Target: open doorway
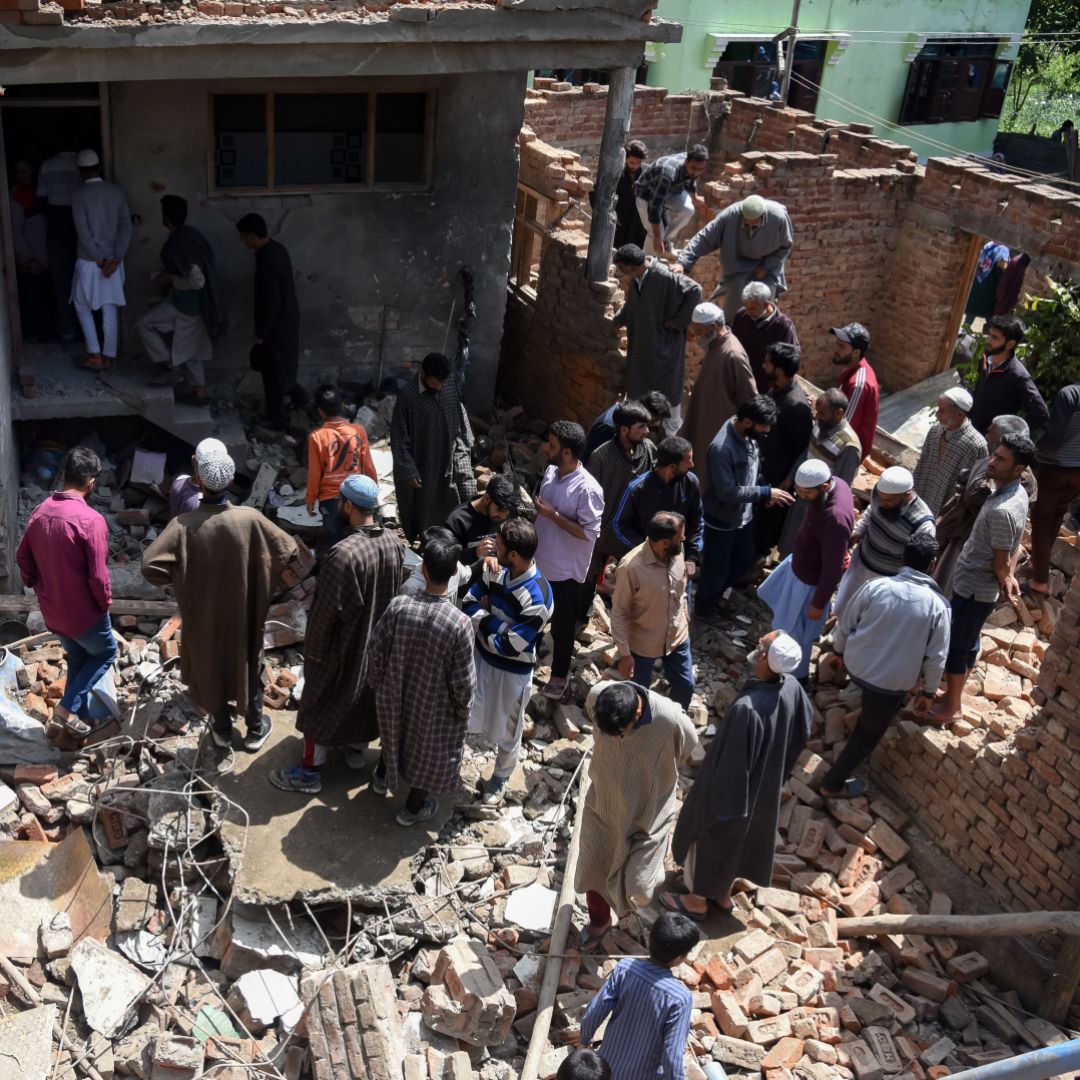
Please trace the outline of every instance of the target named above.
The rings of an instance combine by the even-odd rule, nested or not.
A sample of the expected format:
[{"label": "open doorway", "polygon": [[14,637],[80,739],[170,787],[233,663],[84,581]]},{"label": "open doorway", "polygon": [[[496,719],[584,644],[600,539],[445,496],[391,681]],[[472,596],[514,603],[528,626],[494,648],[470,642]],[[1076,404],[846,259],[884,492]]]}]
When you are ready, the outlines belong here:
[{"label": "open doorway", "polygon": [[3,258],[13,349],[18,364],[28,344],[49,345],[75,339],[75,326],[68,302],[74,259],[74,228],[70,218],[69,197],[54,197],[47,206],[41,201],[40,167],[57,156],[93,148],[108,165],[108,147],[104,132],[101,83],[9,85],[0,99],[0,133],[4,166],[0,184],[0,221],[5,239]]}]

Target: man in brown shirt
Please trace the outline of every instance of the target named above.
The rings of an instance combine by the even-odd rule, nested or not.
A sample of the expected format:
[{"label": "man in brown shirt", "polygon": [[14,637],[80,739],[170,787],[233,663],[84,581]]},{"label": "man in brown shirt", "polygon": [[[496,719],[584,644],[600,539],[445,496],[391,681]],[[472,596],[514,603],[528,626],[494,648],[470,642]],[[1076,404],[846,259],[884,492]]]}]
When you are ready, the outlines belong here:
[{"label": "man in brown shirt", "polygon": [[648,688],[655,660],[660,659],[670,686],[670,697],[685,710],[689,706],[695,685],[689,636],[686,591],[687,572],[682,548],[685,538],[685,518],[680,514],[662,511],[655,514],[649,523],[646,541],[630,551],[620,562],[617,571],[611,616],[612,634],[619,651],[618,669],[621,677]]}]

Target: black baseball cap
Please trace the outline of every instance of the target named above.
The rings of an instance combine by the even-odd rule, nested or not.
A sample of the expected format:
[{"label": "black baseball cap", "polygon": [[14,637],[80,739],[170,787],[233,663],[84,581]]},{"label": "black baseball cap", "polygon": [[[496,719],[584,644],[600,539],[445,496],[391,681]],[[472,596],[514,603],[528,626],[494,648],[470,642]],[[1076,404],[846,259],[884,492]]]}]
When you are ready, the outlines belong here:
[{"label": "black baseball cap", "polygon": [[830,333],[840,340],[864,351],[869,347],[870,335],[866,328],[861,323],[853,322],[843,327],[830,329]]}]

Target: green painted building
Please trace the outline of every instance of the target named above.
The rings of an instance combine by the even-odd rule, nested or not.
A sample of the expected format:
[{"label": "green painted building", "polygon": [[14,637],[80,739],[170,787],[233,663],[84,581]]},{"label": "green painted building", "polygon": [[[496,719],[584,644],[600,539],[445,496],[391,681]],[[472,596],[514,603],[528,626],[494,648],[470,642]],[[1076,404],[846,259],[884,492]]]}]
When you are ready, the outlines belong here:
[{"label": "green painted building", "polygon": [[[1028,14],[1029,0],[801,0],[789,103],[824,118],[873,124],[878,134],[910,144],[922,157],[946,155],[954,149],[977,154],[991,153],[1012,65]],[[713,77],[726,77],[732,89],[779,100],[783,76],[782,56],[772,38],[790,26],[793,0],[661,0],[656,14],[684,25],[682,43],[658,44],[648,49],[648,83],[677,91],[708,88]]]}]

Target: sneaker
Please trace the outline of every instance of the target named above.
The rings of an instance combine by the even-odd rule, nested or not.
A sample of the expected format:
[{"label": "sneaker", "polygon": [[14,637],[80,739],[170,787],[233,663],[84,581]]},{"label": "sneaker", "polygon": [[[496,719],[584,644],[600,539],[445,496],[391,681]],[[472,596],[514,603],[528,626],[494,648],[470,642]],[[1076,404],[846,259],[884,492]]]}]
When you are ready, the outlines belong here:
[{"label": "sneaker", "polygon": [[849,684],[839,691],[838,699],[847,702],[862,698],[862,690],[860,686],[854,682],[850,682]]},{"label": "sneaker", "polygon": [[380,797],[385,797],[389,790],[386,782],[385,775],[376,770],[372,773],[371,789],[374,794]]},{"label": "sneaker", "polygon": [[367,769],[367,761],[366,756],[367,748],[367,744],[359,744],[355,746],[346,746],[344,752],[344,756],[347,767],[353,770],[362,771]]},{"label": "sneaker", "polygon": [[231,723],[226,727],[220,727],[212,722],[210,728],[211,739],[216,746],[223,749],[231,749],[232,745],[233,727]]},{"label": "sneaker", "polygon": [[508,780],[508,777],[499,777],[493,776],[490,781],[486,784],[482,797],[482,804],[492,806],[499,804],[503,798]]},{"label": "sneaker", "polygon": [[242,743],[244,751],[255,752],[265,744],[272,732],[273,722],[269,714],[263,714],[257,724],[253,726],[249,724]]},{"label": "sneaker", "polygon": [[403,807],[397,814],[395,819],[398,824],[404,827],[408,827],[418,823],[428,821],[437,814],[440,806],[439,800],[429,796],[422,807],[414,813]]},{"label": "sneaker", "polygon": [[271,784],[279,789],[301,793],[315,794],[321,791],[321,775],[318,770],[299,764],[290,768],[277,771],[270,774],[269,779]]}]

